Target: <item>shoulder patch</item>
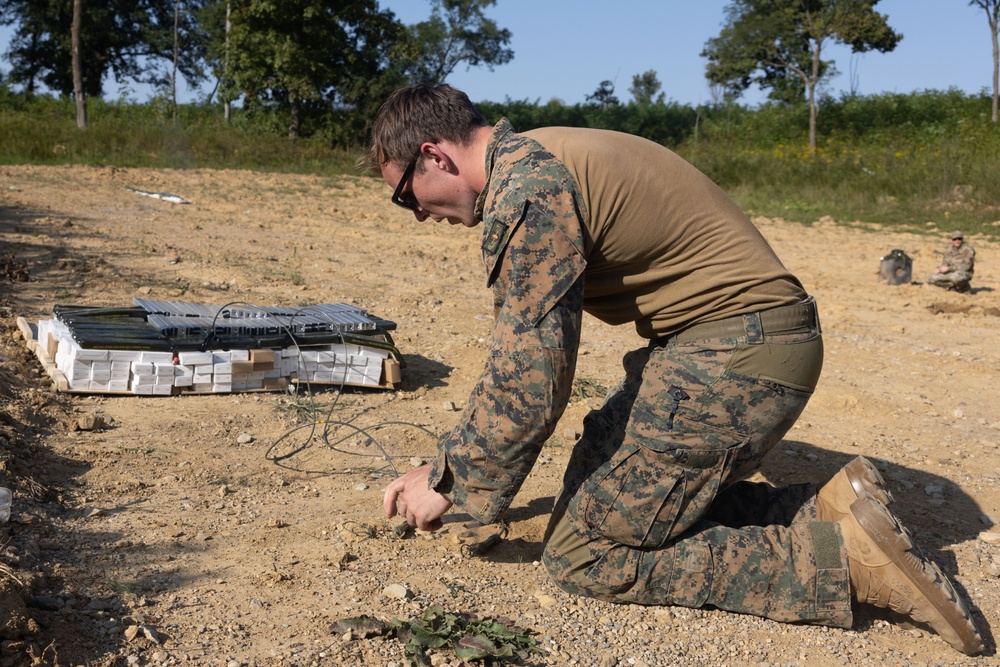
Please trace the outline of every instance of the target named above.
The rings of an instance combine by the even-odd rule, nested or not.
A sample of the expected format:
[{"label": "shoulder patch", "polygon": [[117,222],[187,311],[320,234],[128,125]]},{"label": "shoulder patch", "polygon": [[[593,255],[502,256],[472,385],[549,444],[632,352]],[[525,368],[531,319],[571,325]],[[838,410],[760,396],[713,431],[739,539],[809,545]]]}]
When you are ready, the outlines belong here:
[{"label": "shoulder patch", "polygon": [[483,249],[486,254],[494,255],[504,247],[510,228],[495,218],[491,223],[483,238]]}]

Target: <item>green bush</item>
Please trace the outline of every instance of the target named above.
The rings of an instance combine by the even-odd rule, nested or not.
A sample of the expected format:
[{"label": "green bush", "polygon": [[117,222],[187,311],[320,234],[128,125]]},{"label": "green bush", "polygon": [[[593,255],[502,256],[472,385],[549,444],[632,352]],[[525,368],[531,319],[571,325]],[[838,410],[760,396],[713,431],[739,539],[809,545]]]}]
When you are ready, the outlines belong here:
[{"label": "green bush", "polygon": [[999,233],[994,223],[1000,220],[1000,127],[990,121],[990,99],[987,95],[969,96],[954,91],[825,100],[818,113],[818,149],[810,151],[806,139],[808,108],[766,105],[754,111],[736,107],[710,109],[699,143],[688,141],[677,150],[725,188],[748,210],[762,215],[779,216],[807,222],[828,215],[840,221],[863,221],[924,229],[928,221],[991,235]]},{"label": "green bush", "polygon": [[[520,100],[476,103],[491,123],[506,116],[519,131],[554,125],[602,128],[638,134],[673,148],[715,180],[751,213],[810,222],[827,215],[841,221],[862,221],[924,229],[928,221],[991,235],[998,234],[1000,217],[1000,126],[990,121],[990,97],[952,90],[823,99],[818,110],[818,148],[809,150],[807,105],[769,103],[753,109],[735,104],[691,106],[676,104],[618,105],[602,109],[590,105]],[[348,107],[322,114],[311,109],[302,137],[292,140],[287,137],[288,120],[281,110],[269,107],[234,108],[231,121],[224,122],[220,105],[181,105],[175,110],[162,98],[143,104],[90,100],[87,130],[77,130],[72,100],[16,94],[0,84],[0,163],[60,164],[65,163],[163,168],[227,168],[334,174],[353,173],[371,119]]]},{"label": "green bush", "polygon": [[215,168],[248,169],[335,174],[350,172],[360,151],[338,148],[320,131],[296,140],[287,138],[287,124],[276,111],[234,109],[231,122],[224,122],[220,105],[178,105],[176,120],[171,105],[159,100],[143,104],[137,104],[89,100],[88,121],[85,132],[77,129],[75,105],[72,100],[41,96],[16,95],[0,85],[0,164],[80,164],[162,168]]}]

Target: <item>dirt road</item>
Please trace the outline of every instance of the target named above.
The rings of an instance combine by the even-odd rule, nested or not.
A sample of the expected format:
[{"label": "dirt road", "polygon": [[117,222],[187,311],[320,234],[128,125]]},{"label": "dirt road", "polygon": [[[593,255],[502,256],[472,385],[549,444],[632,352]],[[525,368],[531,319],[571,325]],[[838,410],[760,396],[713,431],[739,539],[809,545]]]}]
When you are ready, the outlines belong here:
[{"label": "dirt road", "polygon": [[[988,647],[986,656],[966,659],[931,634],[863,616],[850,632],[784,625],[717,612],[620,607],[571,599],[549,583],[538,561],[549,507],[583,416],[618,379],[621,354],[642,344],[631,330],[586,319],[574,401],[508,515],[509,534],[483,557],[468,556],[458,541],[466,516],[452,515],[443,534],[397,537],[381,511],[381,490],[393,474],[433,455],[435,437],[453,426],[482,365],[492,312],[474,231],[415,221],[389,203],[387,187],[377,180],[227,172],[0,166],[0,255],[13,254],[0,283],[4,328],[0,353],[0,484],[15,488],[14,516],[0,536],[0,665],[373,665],[404,664],[400,645],[395,639],[346,637],[329,632],[330,623],[346,616],[412,617],[431,604],[487,616],[504,616],[535,635],[549,655],[528,664],[580,665],[998,664],[992,629],[1000,623],[1000,544],[990,540],[1000,518],[1000,410],[995,383],[1000,361],[1000,243],[968,237],[979,254],[972,294],[960,295],[917,284],[893,287],[877,282],[879,257],[898,247],[914,258],[914,278],[922,283],[951,229],[943,218],[923,236],[824,221],[807,226],[760,218],[757,225],[819,303],[828,354],[820,387],[801,420],[768,458],[759,475],[774,483],[823,481],[860,453],[877,460],[896,497],[896,512],[970,600]],[[316,391],[311,400],[270,393],[168,397],[55,394],[13,321],[47,318],[56,304],[127,305],[136,297],[214,304],[233,302],[272,305],[349,302],[399,324],[394,337],[407,362],[399,390]],[[189,205],[144,197],[125,188],[177,194]],[[330,425],[297,429],[312,406]],[[78,431],[81,417],[99,416],[105,427]],[[16,282],[19,266],[32,280]]]}]

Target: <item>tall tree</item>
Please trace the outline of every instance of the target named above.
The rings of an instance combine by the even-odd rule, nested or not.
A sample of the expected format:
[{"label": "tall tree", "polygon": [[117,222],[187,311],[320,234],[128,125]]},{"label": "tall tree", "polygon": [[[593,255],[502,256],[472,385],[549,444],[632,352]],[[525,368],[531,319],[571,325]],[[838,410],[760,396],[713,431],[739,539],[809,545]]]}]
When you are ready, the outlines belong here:
[{"label": "tall tree", "polygon": [[726,8],[726,21],[719,36],[709,40],[701,55],[709,60],[705,73],[710,83],[724,85],[731,95],[738,96],[754,82],[763,89],[771,88],[770,98],[782,101],[801,99],[803,92],[809,104],[809,146],[816,147],[817,85],[835,72],[832,61],[823,59],[823,50],[830,42],[849,45],[853,52],[879,51],[890,52],[903,37],[888,26],[887,17],[873,10],[880,0],[735,0]]},{"label": "tall tree", "polygon": [[641,74],[633,75],[632,84],[629,90],[636,104],[640,105],[663,104],[665,99],[664,93],[660,92],[662,85],[655,70],[649,70]]},{"label": "tall tree", "polygon": [[432,0],[432,13],[429,19],[411,26],[410,35],[416,53],[410,69],[410,75],[413,80],[441,83],[463,62],[469,67],[485,66],[491,71],[497,66],[510,62],[515,55],[509,47],[511,32],[505,28],[499,28],[495,21],[486,17],[483,10],[496,4],[496,0]]},{"label": "tall tree", "polygon": [[[224,76],[228,75],[229,65],[228,59],[229,47],[229,36],[231,29],[231,0],[226,0],[226,14],[224,30],[224,45],[223,68]],[[231,120],[231,109],[232,97],[226,96],[224,102],[224,117],[227,122]]]},{"label": "tall tree", "polygon": [[171,107],[174,120],[176,121],[177,115],[177,76],[179,53],[179,21],[180,17],[181,3],[177,2],[174,7],[173,56],[170,80]]},{"label": "tall tree", "polygon": [[591,94],[586,96],[586,100],[596,107],[600,107],[603,111],[610,107],[620,104],[618,98],[614,95],[615,85],[613,81],[609,80],[600,81],[598,88]]},{"label": "tall tree", "polygon": [[228,52],[228,78],[235,90],[241,91],[250,104],[260,103],[276,105],[289,111],[289,137],[297,137],[301,131],[303,110],[314,107],[328,112],[336,104],[359,104],[365,97],[361,81],[369,87],[385,68],[388,61],[388,49],[400,38],[403,29],[392,12],[380,10],[376,0],[284,0],[279,3],[272,0],[233,0]]},{"label": "tall tree", "polygon": [[230,74],[230,34],[232,27],[232,13],[246,3],[239,0],[205,0],[195,12],[196,21],[205,34],[204,45],[206,66],[217,81],[208,99],[215,98],[217,93],[224,106],[224,115],[227,122],[231,117],[231,102],[239,96],[239,91],[235,89],[233,80]]},{"label": "tall tree", "polygon": [[992,41],[993,74],[992,79],[992,119],[994,123],[998,122],[998,101],[1000,101],[1000,0],[970,0],[970,6],[978,6],[983,9],[987,17],[991,33]]},{"label": "tall tree", "polygon": [[[109,72],[120,80],[131,79],[144,83],[163,85],[169,82],[169,72],[161,68],[162,63],[171,61],[173,57],[174,14],[175,0],[87,0],[79,28],[79,43],[83,92],[90,97],[103,95],[102,81]],[[5,55],[12,64],[11,81],[32,92],[41,84],[62,94],[74,93],[72,30],[74,0],[0,0],[0,23],[15,26],[14,36]],[[179,26],[179,51],[178,68],[193,85],[201,79],[202,41],[196,25],[185,11]]]},{"label": "tall tree", "polygon": [[71,34],[72,62],[72,73],[74,88],[74,93],[77,116],[77,124],[79,129],[85,129],[87,124],[86,109],[86,97],[83,86],[81,48],[82,0],[73,0],[73,7]]}]

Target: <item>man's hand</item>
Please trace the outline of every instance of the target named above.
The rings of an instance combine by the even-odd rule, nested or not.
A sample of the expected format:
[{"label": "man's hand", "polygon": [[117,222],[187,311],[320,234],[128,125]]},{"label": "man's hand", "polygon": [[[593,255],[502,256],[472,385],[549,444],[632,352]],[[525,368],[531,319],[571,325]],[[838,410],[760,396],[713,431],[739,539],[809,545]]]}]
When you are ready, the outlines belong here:
[{"label": "man's hand", "polygon": [[452,504],[445,496],[429,488],[429,480],[430,464],[425,464],[406,473],[389,484],[385,491],[383,505],[388,519],[398,514],[404,516],[409,524],[426,531],[436,531],[442,527],[441,517],[451,508]]}]

